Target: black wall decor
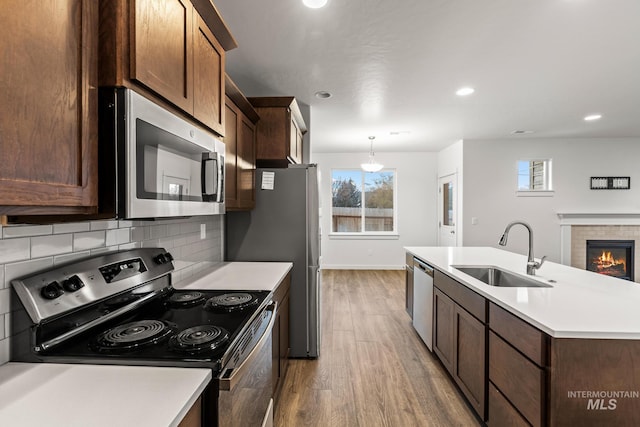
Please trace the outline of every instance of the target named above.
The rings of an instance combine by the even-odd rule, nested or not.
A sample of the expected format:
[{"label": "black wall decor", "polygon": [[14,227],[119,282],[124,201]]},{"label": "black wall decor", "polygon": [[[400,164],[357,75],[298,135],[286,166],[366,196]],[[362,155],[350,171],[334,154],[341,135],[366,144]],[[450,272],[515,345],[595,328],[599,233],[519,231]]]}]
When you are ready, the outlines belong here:
[{"label": "black wall decor", "polygon": [[590,189],[595,190],[623,190],[630,189],[630,177],[591,177],[590,185]]}]

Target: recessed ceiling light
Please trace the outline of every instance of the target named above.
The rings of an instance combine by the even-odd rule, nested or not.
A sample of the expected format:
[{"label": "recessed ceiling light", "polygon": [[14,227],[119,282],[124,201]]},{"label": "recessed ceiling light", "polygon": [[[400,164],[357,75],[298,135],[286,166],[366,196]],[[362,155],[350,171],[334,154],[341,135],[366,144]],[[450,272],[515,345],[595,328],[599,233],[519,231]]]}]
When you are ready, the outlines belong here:
[{"label": "recessed ceiling light", "polygon": [[318,91],[314,93],[316,97],[322,99],[330,98],[332,95],[332,94],[326,91]]},{"label": "recessed ceiling light", "polygon": [[476,91],[473,88],[469,87],[462,87],[456,91],[456,95],[461,96],[467,96],[472,94]]},{"label": "recessed ceiling light", "polygon": [[302,0],[305,6],[316,9],[316,8],[320,8],[326,5],[327,1],[328,0]]},{"label": "recessed ceiling light", "polygon": [[584,119],[586,121],[593,121],[598,120],[602,118],[602,115],[600,114],[590,114],[592,115],[585,116]]},{"label": "recessed ceiling light", "polygon": [[510,133],[512,134],[517,134],[515,135],[524,134],[530,134],[534,132],[531,130],[515,130]]}]

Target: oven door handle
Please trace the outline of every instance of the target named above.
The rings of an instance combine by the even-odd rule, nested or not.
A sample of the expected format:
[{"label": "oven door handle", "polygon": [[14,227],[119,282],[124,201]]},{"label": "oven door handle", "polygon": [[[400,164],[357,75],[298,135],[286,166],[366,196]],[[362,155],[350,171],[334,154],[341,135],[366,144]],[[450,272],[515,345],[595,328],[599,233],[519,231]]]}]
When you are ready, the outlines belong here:
[{"label": "oven door handle", "polygon": [[277,302],[273,301],[264,309],[268,311],[272,311],[271,318],[267,327],[264,331],[263,334],[250,353],[240,365],[232,369],[229,377],[223,379],[224,373],[219,380],[219,390],[229,391],[233,389],[237,382],[238,378],[240,378],[245,367],[249,365],[252,361],[260,352],[262,348],[269,339],[275,322],[277,310]]}]

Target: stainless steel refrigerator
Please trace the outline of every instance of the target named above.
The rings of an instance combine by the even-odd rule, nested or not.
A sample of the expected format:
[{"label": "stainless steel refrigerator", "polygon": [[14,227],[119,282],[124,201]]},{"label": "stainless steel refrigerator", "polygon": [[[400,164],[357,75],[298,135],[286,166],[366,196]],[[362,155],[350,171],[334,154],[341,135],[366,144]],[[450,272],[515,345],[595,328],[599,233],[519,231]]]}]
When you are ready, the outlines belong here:
[{"label": "stainless steel refrigerator", "polygon": [[257,168],[256,173],[256,204],[254,210],[247,212],[226,212],[226,253],[225,258],[229,261],[286,261],[293,262],[290,296],[290,357],[315,358],[319,356],[320,338],[320,301],[321,277],[319,265],[320,254],[319,201],[318,174],[316,165],[290,165],[289,168]]}]

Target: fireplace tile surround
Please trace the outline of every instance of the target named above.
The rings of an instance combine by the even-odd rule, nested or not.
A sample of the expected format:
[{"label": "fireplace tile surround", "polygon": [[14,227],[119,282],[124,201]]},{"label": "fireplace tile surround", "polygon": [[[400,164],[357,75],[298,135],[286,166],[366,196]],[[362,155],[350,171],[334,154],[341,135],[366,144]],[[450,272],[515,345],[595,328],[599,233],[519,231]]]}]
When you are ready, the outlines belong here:
[{"label": "fireplace tile surround", "polygon": [[[561,230],[561,263],[582,269],[586,269],[586,240],[634,240],[636,248],[640,248],[640,214],[559,214]],[[640,257],[636,256],[634,260],[634,282],[640,282]]]}]

